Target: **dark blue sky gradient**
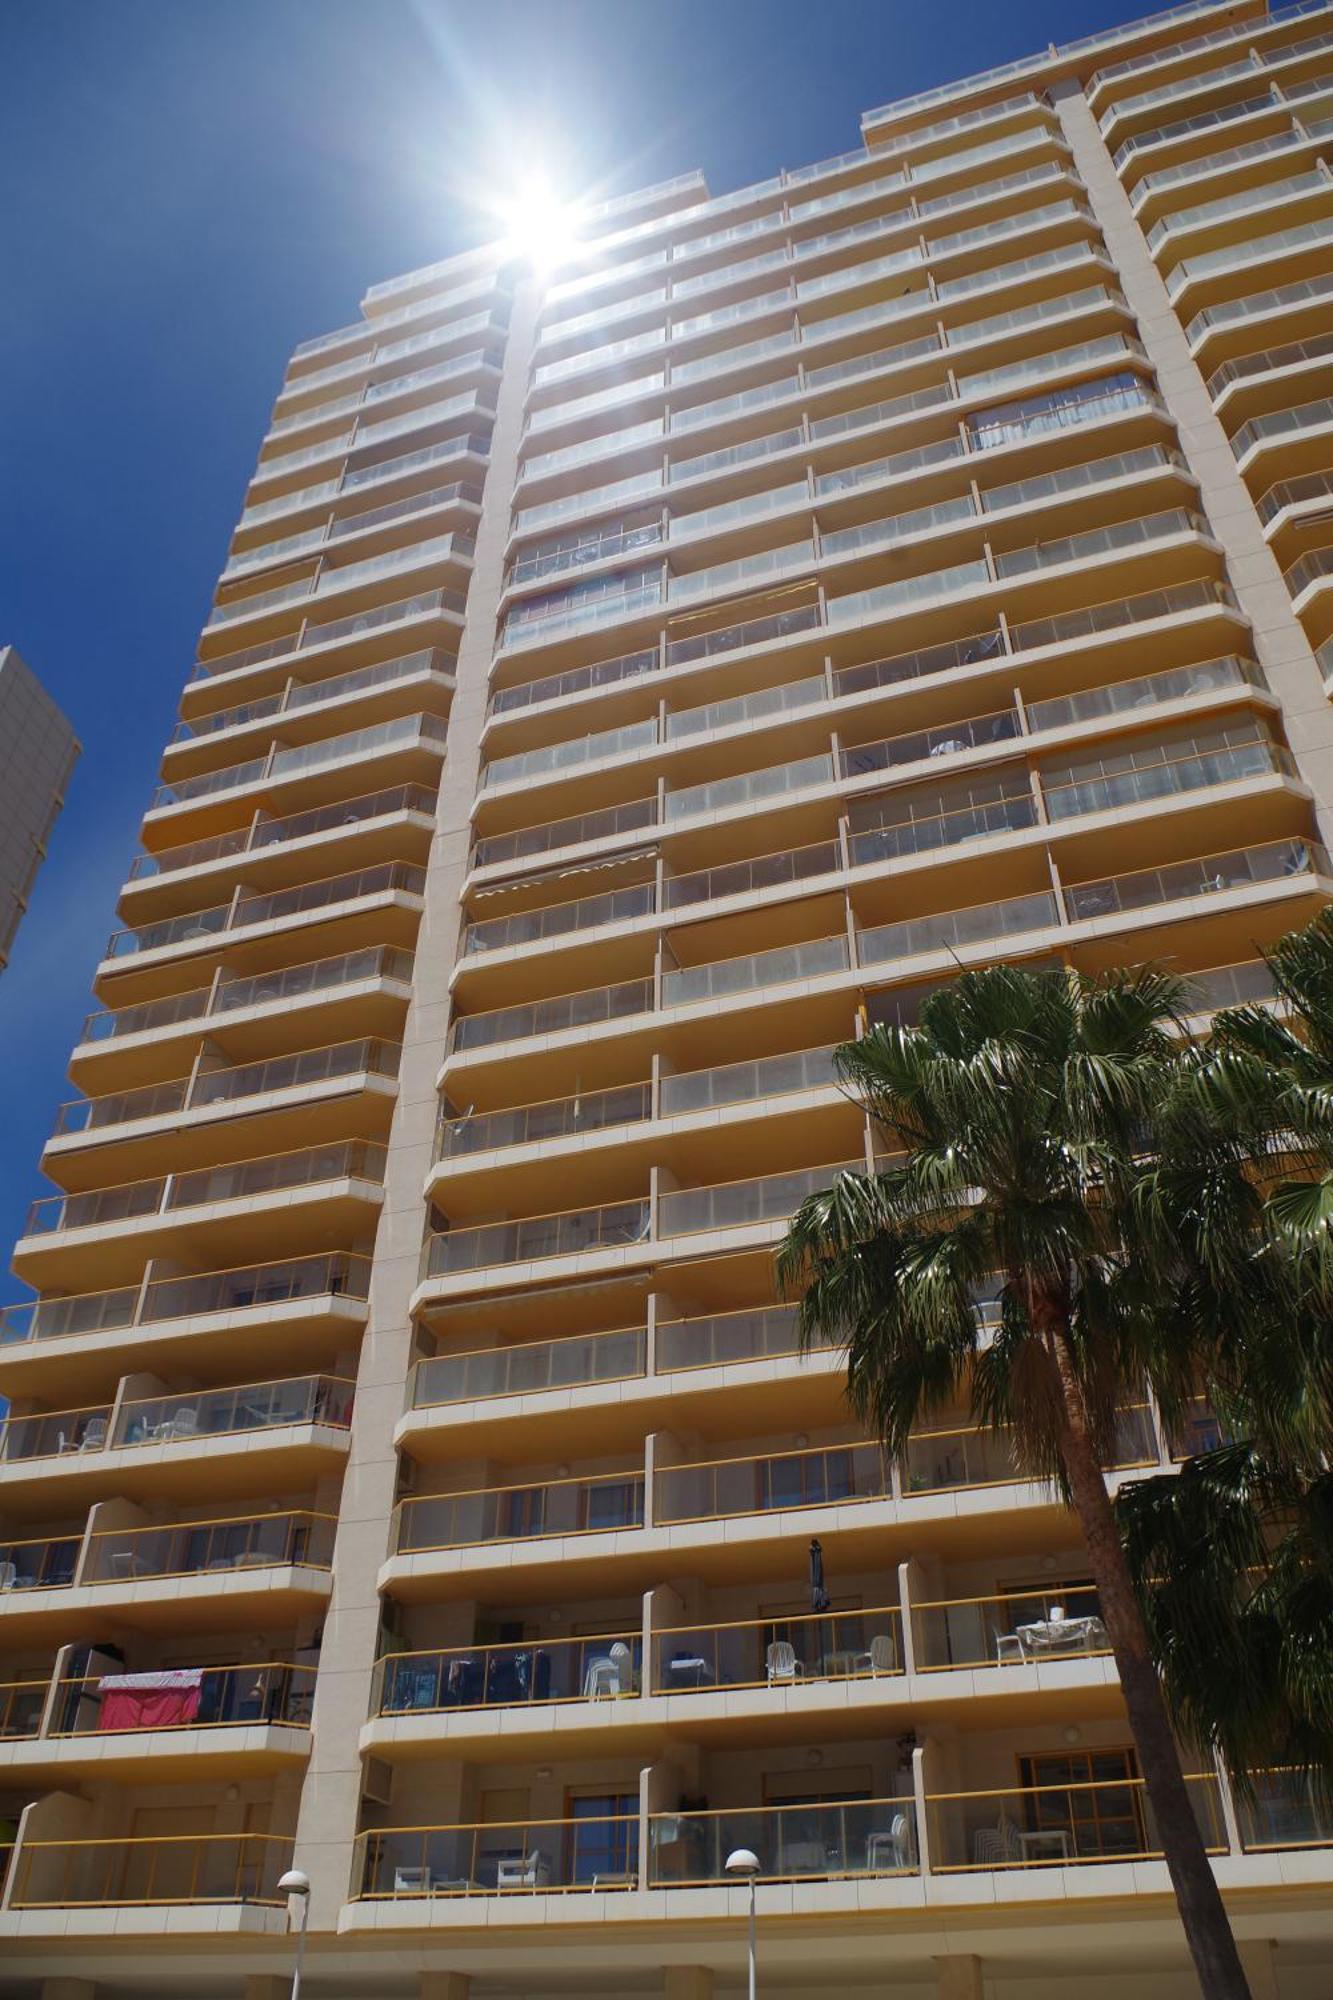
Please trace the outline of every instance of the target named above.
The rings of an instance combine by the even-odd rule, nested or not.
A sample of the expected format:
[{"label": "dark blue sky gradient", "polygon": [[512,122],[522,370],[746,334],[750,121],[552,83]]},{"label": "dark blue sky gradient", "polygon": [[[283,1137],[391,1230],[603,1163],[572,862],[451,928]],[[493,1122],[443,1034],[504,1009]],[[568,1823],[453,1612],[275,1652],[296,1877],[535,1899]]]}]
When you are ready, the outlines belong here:
[{"label": "dark blue sky gradient", "polygon": [[6,187],[0,213],[0,639],[15,643],[73,719],[86,750],[0,993],[0,1251],[6,1253],[41,1182],[36,1163],[57,1103],[71,1094],[64,1073],[167,733],[286,358],[297,341],[353,320],[364,287],[495,233],[477,218],[476,195],[545,150],[559,162],[564,184],[610,194],[702,166],[714,194],[854,146],[864,107],[1132,18],[1147,8],[1113,0],[913,0],[346,0],[9,0],[0,11],[0,110]]}]

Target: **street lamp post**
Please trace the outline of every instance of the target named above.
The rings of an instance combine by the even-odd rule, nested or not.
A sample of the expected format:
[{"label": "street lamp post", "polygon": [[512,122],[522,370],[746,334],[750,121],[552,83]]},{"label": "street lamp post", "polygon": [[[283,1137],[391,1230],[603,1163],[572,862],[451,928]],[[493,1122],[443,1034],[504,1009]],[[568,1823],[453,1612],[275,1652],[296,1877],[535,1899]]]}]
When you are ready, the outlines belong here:
[{"label": "street lamp post", "polygon": [[730,1877],[748,1879],[749,1889],[748,1962],[748,2000],[756,2000],[757,1986],[756,1901],[756,1880],[761,1865],[756,1854],[748,1848],[739,1848],[729,1855],[724,1864],[724,1872]]},{"label": "street lamp post", "polygon": [[295,1962],[291,1990],[291,2000],[300,2000],[303,1964],[305,1948],[311,1887],[309,1877],[301,1870],[293,1869],[286,1872],[278,1882],[278,1889],[289,1897],[298,1899],[300,1908]]}]

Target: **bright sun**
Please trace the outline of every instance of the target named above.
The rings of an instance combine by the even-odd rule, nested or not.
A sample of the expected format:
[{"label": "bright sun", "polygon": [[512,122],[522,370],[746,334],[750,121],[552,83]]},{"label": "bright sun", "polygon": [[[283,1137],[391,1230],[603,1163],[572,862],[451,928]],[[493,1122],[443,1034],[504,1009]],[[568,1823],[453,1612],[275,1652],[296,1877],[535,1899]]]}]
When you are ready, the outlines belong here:
[{"label": "bright sun", "polygon": [[514,255],[525,257],[539,274],[548,272],[571,255],[577,246],[579,217],[576,207],[559,196],[547,181],[534,176],[526,180],[502,206],[506,242]]}]

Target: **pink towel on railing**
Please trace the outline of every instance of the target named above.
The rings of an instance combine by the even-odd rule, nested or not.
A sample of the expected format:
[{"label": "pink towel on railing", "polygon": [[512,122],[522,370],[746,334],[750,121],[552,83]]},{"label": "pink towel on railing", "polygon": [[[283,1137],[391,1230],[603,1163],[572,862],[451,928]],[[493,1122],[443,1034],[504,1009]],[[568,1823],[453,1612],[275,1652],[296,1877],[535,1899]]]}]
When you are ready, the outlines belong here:
[{"label": "pink towel on railing", "polygon": [[102,1677],[97,1685],[102,1698],[98,1723],[99,1731],[141,1730],[179,1726],[192,1720],[199,1710],[204,1669],[188,1668],[146,1673],[116,1674]]}]

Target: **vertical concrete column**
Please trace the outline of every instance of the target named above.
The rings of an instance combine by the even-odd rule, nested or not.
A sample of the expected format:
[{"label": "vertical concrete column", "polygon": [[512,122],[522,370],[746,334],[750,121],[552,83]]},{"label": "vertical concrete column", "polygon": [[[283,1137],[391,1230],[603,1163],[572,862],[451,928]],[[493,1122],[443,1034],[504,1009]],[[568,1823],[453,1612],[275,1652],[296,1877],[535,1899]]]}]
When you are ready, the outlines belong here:
[{"label": "vertical concrete column", "polygon": [[330,1931],[349,1892],[362,1778],[357,1736],[368,1715],[379,1622],[378,1571],[388,1555],[397,1472],[392,1430],[404,1406],[412,1350],[411,1299],[417,1282],[425,1216],[422,1187],[432,1157],[438,1100],[436,1080],[446,1047],[450,976],[458,953],[458,892],[466,871],[494,636],[538,301],[536,287],[525,284],[516,295],[507,345],[448,730],[448,751],[441,782],[386,1169],[384,1203],[375,1244],[367,1327],[360,1351],[353,1420],[334,1551],[332,1592],[314,1699],[312,1752],[298,1821],[296,1863],[311,1879],[310,1929]]},{"label": "vertical concrete column", "polygon": [[290,2000],[291,1982],[290,1977],[279,1974],[260,1973],[246,1975],[244,1990],[244,2000]]},{"label": "vertical concrete column", "polygon": [[456,1971],[428,1971],[421,1974],[419,1985],[419,2000],[467,2000],[470,1992],[470,1976]]},{"label": "vertical concrete column", "polygon": [[713,2000],[714,1982],[712,1968],[704,1966],[672,1966],[666,1968],[663,1989],[665,2000]]},{"label": "vertical concrete column", "polygon": [[1333,837],[1333,706],[1325,696],[1319,670],[1254,506],[1185,335],[1085,96],[1074,80],[1053,83],[1050,94],[1094,214],[1117,267],[1121,288],[1138,321],[1139,337],[1156,372],[1161,395],[1177,428],[1180,450],[1198,485],[1210,531],[1224,550],[1229,582],[1253,629],[1255,654],[1283,708],[1284,725],[1301,775],[1314,791],[1321,838]]},{"label": "vertical concrete column", "polygon": [[935,1959],[938,2000],[984,2000],[982,1962],[979,1957],[969,1954],[954,1954]]},{"label": "vertical concrete column", "polygon": [[1277,1946],[1275,1941],[1270,1939],[1238,1941],[1239,1954],[1253,2000],[1281,2000],[1277,1974]]}]

